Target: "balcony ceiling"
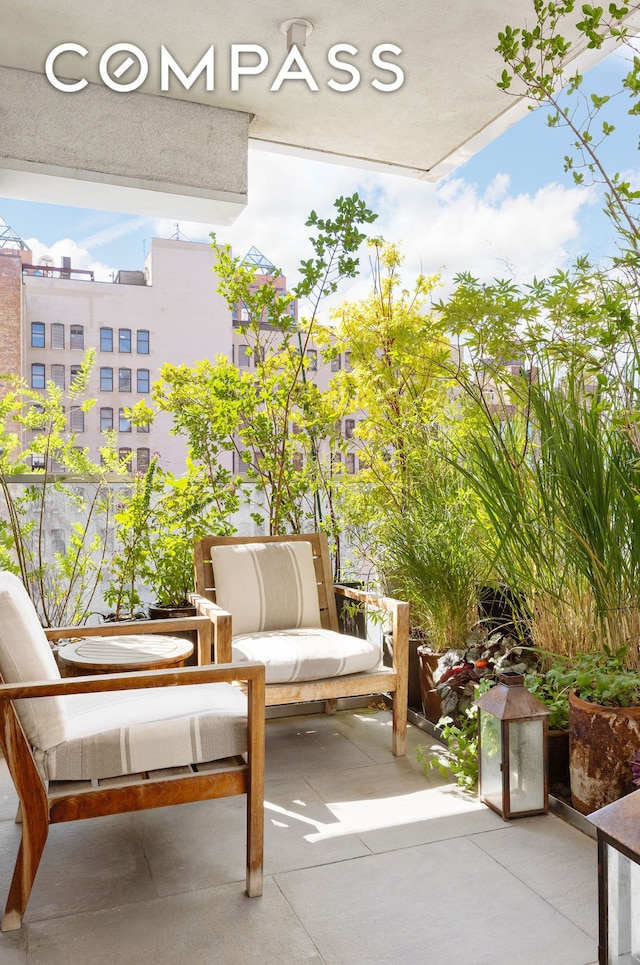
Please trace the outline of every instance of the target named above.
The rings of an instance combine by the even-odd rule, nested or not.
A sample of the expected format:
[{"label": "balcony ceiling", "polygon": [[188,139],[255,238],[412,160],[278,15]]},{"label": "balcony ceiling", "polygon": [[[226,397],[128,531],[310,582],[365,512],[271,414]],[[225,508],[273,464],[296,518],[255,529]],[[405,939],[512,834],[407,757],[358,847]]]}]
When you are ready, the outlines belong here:
[{"label": "balcony ceiling", "polygon": [[[86,57],[66,53],[58,59],[57,75],[75,79],[82,77],[103,87],[97,65],[102,54],[112,44],[127,42],[140,46],[149,60],[149,74],[139,93],[170,97],[249,115],[248,137],[253,145],[295,153],[305,152],[367,167],[382,165],[424,179],[437,180],[524,114],[523,104],[498,90],[495,82],[504,67],[495,51],[498,31],[508,24],[521,24],[532,17],[532,0],[433,0],[417,5],[414,0],[306,0],[301,4],[275,0],[193,0],[181,4],[171,0],[111,0],[107,3],[66,0],[63,4],[2,0],[2,30],[0,38],[0,65],[43,74],[46,56],[57,44],[76,42],[89,49]],[[269,90],[288,52],[281,24],[298,16],[313,23],[304,53],[306,62],[320,89],[314,92],[302,81],[286,81],[277,92]],[[215,90],[207,92],[202,75],[188,92],[173,79],[169,93],[161,95],[159,66],[161,45],[165,45],[188,75],[212,43],[215,47]],[[269,65],[262,75],[243,77],[238,92],[230,89],[230,45],[259,44],[269,52]],[[326,52],[336,43],[352,43],[360,53],[350,59],[362,72],[358,88],[342,94],[326,87],[331,78],[344,83],[349,77],[329,65]],[[396,43],[403,51],[398,57],[384,56],[402,67],[406,78],[401,89],[385,94],[370,86],[374,77],[387,83],[394,78],[371,64],[371,51],[380,43]],[[81,94],[60,94],[58,99],[81,110]],[[123,105],[128,95],[117,94]]]}]

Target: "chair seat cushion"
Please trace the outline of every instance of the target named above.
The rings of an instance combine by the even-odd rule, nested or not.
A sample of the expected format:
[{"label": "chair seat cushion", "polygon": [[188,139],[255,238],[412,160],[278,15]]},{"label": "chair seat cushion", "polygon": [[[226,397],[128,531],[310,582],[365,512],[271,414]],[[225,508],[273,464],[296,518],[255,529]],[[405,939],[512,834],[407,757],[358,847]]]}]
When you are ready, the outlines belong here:
[{"label": "chair seat cushion", "polygon": [[227,683],[209,684],[91,694],[71,695],[64,698],[67,712],[65,741],[47,750],[35,750],[35,757],[42,774],[47,780],[75,780],[98,779],[210,761],[245,753],[247,749],[247,699],[240,690]]},{"label": "chair seat cushion", "polygon": [[319,679],[375,670],[379,666],[381,654],[380,648],[376,643],[321,628],[296,628],[285,630],[249,633],[234,636],[232,643],[233,662],[261,662],[265,664],[265,678],[267,683],[281,683]]}]

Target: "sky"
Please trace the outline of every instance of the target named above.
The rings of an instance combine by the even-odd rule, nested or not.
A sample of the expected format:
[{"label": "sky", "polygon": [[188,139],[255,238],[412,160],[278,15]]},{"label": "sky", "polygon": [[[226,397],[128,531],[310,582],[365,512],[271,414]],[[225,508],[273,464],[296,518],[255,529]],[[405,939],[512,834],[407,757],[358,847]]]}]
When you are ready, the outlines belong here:
[{"label": "sky", "polygon": [[[191,241],[208,242],[212,230],[221,242],[230,242],[238,256],[257,246],[295,285],[299,260],[312,256],[305,221],[312,208],[323,218],[331,215],[335,198],[357,192],[379,215],[371,232],[399,244],[405,256],[403,279],[408,286],[417,273],[442,274],[444,293],[457,272],[468,271],[483,280],[510,278],[521,284],[567,266],[577,256],[586,254],[599,263],[613,252],[613,242],[596,187],[576,187],[562,165],[569,146],[567,133],[546,127],[547,110],[543,108],[529,114],[436,185],[401,175],[381,173],[256,150],[249,150],[249,204],[231,227],[34,203],[0,197],[0,214],[32,249],[35,261],[49,253],[59,265],[63,255],[71,256],[73,267],[94,269],[98,280],[109,281],[119,269],[141,269],[153,237],[171,237],[177,230]],[[625,172],[636,184],[639,179],[638,118],[627,115],[628,103],[618,98],[611,106],[617,130],[607,143],[609,170]],[[587,73],[589,86],[600,93],[613,93],[626,69],[622,54],[614,53]],[[361,277],[341,290],[341,298],[364,297],[369,286],[365,253]]]}]

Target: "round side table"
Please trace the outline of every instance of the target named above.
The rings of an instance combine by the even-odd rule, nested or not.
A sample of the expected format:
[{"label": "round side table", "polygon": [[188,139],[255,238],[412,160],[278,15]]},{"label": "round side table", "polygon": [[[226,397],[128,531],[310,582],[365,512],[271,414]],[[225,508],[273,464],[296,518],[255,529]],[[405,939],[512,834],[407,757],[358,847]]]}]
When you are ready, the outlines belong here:
[{"label": "round side table", "polygon": [[90,674],[165,669],[183,666],[185,661],[193,652],[194,646],[190,641],[175,637],[152,634],[132,634],[120,636],[100,636],[81,638],[58,649],[58,659],[62,665],[68,667],[70,676]]}]

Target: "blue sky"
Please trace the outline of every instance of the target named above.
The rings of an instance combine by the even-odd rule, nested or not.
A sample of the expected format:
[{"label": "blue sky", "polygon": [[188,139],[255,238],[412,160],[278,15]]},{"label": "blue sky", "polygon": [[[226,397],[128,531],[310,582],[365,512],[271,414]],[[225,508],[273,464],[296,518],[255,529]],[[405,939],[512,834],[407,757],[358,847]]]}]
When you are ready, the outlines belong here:
[{"label": "blue sky", "polygon": [[[192,241],[207,241],[212,229],[240,255],[255,244],[295,282],[299,259],[309,256],[305,218],[312,208],[329,215],[334,198],[357,190],[380,215],[374,231],[401,244],[406,256],[407,273],[422,271],[428,273],[441,272],[446,279],[463,269],[485,278],[510,276],[521,282],[552,271],[580,254],[589,253],[598,261],[612,253],[612,239],[595,190],[575,188],[563,168],[563,156],[569,150],[566,132],[548,129],[544,121],[548,111],[543,108],[528,115],[437,185],[391,174],[382,174],[258,151],[250,151],[249,205],[231,228],[180,221],[180,231]],[[0,215],[33,247],[35,259],[50,251],[59,265],[62,254],[70,254],[75,267],[91,267],[106,281],[114,270],[141,268],[152,237],[170,237],[175,231],[175,222],[132,215],[32,203],[0,198]],[[638,118],[627,116],[628,103],[621,98],[611,104],[617,130],[607,147],[610,168],[638,175]],[[601,93],[614,92],[625,69],[623,58],[616,53],[588,72],[589,86]],[[353,284],[346,297],[362,295],[364,280]],[[283,211],[280,187],[288,200]]]}]

